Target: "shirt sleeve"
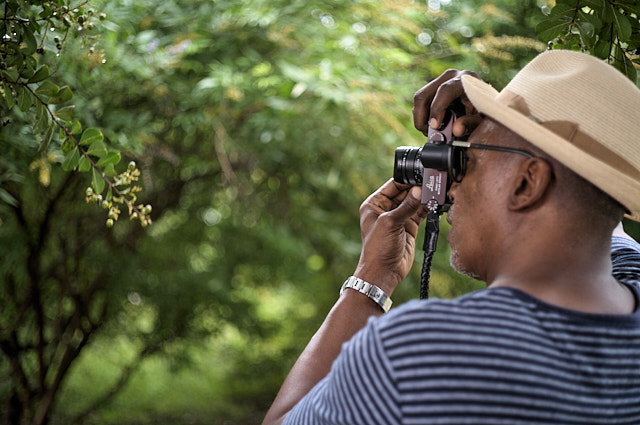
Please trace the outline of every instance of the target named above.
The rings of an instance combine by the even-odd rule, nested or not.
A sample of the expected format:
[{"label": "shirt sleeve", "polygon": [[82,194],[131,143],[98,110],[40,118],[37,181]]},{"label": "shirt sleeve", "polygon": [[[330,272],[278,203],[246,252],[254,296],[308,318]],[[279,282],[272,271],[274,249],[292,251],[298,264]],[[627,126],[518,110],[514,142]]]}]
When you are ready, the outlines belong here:
[{"label": "shirt sleeve", "polygon": [[376,327],[376,319],[372,319],[364,329],[343,345],[342,352],[333,364],[331,372],[304,397],[287,416],[283,424],[288,425],[337,424],[354,425],[360,424],[383,425],[400,423],[401,414],[397,403],[398,395],[394,383],[391,365],[386,355]]},{"label": "shirt sleeve", "polygon": [[618,280],[625,283],[636,283],[640,282],[640,244],[634,240],[625,237],[613,236],[612,241],[611,255],[614,277]]}]

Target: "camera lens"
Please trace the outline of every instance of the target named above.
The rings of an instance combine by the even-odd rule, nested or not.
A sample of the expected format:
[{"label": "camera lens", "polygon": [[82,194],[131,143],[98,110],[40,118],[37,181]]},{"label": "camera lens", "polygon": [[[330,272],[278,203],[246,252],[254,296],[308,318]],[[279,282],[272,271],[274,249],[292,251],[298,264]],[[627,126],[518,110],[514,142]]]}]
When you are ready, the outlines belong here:
[{"label": "camera lens", "polygon": [[394,174],[394,180],[400,183],[413,185],[416,186],[422,185],[423,175],[423,170],[424,168],[420,159],[421,157],[422,148],[408,147],[404,146],[396,148],[395,153]]}]

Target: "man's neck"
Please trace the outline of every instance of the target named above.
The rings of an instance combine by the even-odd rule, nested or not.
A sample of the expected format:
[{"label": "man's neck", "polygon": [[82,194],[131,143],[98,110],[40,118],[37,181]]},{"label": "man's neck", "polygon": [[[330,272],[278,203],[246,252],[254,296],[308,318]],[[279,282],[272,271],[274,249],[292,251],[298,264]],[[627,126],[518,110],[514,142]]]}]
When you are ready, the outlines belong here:
[{"label": "man's neck", "polygon": [[608,314],[628,314],[636,309],[636,298],[627,286],[621,284],[613,278],[610,254],[610,240],[598,241],[591,238],[580,238],[574,233],[551,237],[541,229],[536,237],[529,237],[526,244],[520,241],[509,246],[496,261],[495,273],[486,276],[488,287],[508,286],[517,288],[545,302],[562,307],[585,312]]}]

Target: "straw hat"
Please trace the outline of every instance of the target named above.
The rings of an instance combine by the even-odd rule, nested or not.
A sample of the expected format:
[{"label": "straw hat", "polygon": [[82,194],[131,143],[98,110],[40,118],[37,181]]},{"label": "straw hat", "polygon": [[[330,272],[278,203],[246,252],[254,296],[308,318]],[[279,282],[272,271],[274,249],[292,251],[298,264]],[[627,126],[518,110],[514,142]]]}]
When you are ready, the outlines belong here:
[{"label": "straw hat", "polygon": [[478,111],[489,116],[535,145],[608,194],[625,206],[630,213],[627,217],[640,222],[640,89],[621,73],[601,60],[583,53],[563,50],[552,50],[541,54],[524,67],[500,93],[486,83],[467,75],[462,77],[465,93]]}]

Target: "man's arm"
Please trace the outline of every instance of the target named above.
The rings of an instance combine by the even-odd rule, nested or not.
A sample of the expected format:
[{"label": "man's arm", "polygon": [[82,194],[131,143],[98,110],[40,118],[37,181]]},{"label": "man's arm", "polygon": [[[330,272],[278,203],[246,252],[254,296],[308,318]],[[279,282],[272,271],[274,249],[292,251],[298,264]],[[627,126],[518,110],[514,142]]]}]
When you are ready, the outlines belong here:
[{"label": "man's arm", "polygon": [[[414,258],[415,240],[419,224],[426,216],[427,210],[420,205],[421,191],[419,187],[410,188],[390,180],[363,203],[360,209],[360,219],[363,245],[359,263],[353,275],[379,287],[389,296],[409,272]],[[291,370],[264,420],[263,425],[280,424],[291,409],[323,378],[328,374],[344,343],[365,326],[369,318],[381,315],[382,311],[371,299],[353,290],[347,290],[338,300]],[[415,127],[427,135],[429,123],[437,128],[445,115],[445,111],[454,100],[459,99],[466,108],[466,115],[455,121],[453,132],[459,137],[471,132],[481,119],[464,94],[461,81],[461,74],[477,75],[470,71],[448,70],[439,77],[423,87],[414,95],[413,116]]]},{"label": "man's arm", "polygon": [[640,244],[624,231],[621,222],[614,230],[612,237],[612,246],[611,255],[613,271],[613,276],[619,281],[639,285],[640,283]]},{"label": "man's arm", "polygon": [[[389,296],[408,273],[413,262],[416,237],[419,225],[426,215],[426,211],[420,204],[421,190],[418,186],[413,188],[389,180],[363,203],[360,209],[360,217],[363,245],[359,262],[354,275],[380,288]],[[353,290],[347,290],[338,300],[291,370],[264,420],[263,425],[280,424],[291,409],[321,380],[328,374],[344,343],[365,326],[369,318],[382,315],[382,309],[365,295]]]}]

